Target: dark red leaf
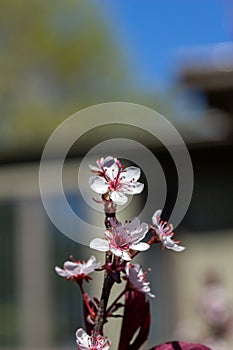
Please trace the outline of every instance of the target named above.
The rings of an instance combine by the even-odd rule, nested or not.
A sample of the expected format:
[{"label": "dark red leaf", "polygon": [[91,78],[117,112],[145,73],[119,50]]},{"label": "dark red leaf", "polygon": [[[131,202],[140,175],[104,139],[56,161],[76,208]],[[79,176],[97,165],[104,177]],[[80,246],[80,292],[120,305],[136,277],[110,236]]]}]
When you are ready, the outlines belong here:
[{"label": "dark red leaf", "polygon": [[[119,350],[137,350],[146,340],[148,338],[150,325],[150,313],[149,304],[144,293],[137,292],[133,291],[128,291],[125,296],[125,307],[120,338]],[[136,335],[134,340],[132,339]],[[136,336],[137,331],[138,333]]]},{"label": "dark red leaf", "polygon": [[158,345],[150,349],[151,350],[211,350],[210,348],[204,345],[200,344],[189,343],[180,341],[171,341],[173,342],[169,342]]}]

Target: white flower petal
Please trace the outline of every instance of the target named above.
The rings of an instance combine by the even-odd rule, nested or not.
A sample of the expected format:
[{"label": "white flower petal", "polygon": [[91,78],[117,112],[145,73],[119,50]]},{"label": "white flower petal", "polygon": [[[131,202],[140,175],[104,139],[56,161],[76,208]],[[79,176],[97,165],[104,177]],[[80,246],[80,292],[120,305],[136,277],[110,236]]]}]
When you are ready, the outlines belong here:
[{"label": "white flower petal", "polygon": [[149,228],[148,224],[144,223],[142,223],[138,228],[133,231],[136,233],[140,233],[141,235],[141,236],[145,237],[146,233],[148,232]]},{"label": "white flower petal", "polygon": [[100,262],[96,262],[96,260],[95,256],[91,256],[85,265],[84,264],[83,271],[86,275],[92,272],[96,269],[100,267],[101,263]]},{"label": "white flower petal", "polygon": [[121,192],[115,191],[114,191],[110,193],[110,197],[115,204],[122,205],[126,204],[128,201],[127,195],[126,197],[125,194]]},{"label": "white flower petal", "polygon": [[104,169],[106,177],[107,177],[111,180],[114,180],[117,176],[119,172],[119,168],[117,164],[113,161],[113,164],[112,161],[108,162],[109,164],[110,162],[110,166],[107,166],[107,162],[105,165],[104,164]]},{"label": "white flower petal", "polygon": [[99,194],[103,194],[106,193],[108,189],[108,185],[106,181],[103,177],[97,176],[91,176],[89,179],[89,184],[92,190],[95,192]]},{"label": "white flower petal", "polygon": [[69,274],[67,273],[68,272],[62,269],[57,266],[55,268],[56,273],[60,276],[65,278],[69,277]]},{"label": "white flower petal", "polygon": [[122,255],[122,250],[119,248],[114,247],[110,247],[110,251],[115,255],[119,257],[123,256]]},{"label": "white flower petal", "polygon": [[104,157],[100,157],[102,158],[96,160],[96,162],[100,170],[101,169],[102,171],[102,166],[103,168],[105,158]]},{"label": "white flower petal", "polygon": [[170,249],[174,250],[172,251],[180,252],[186,249],[184,246],[181,246],[175,243],[173,247],[170,247]]},{"label": "white flower petal", "polygon": [[136,244],[142,240],[143,238],[144,240],[145,234],[141,232],[133,232],[132,234],[131,232],[130,243],[132,244]]},{"label": "white flower petal", "polygon": [[103,239],[97,238],[96,238],[91,241],[89,246],[91,247],[89,248],[95,249],[101,251],[108,251],[109,249],[109,245],[108,241]]},{"label": "white flower petal", "polygon": [[102,350],[109,350],[111,346],[111,342],[110,339],[106,338],[105,339],[106,342]]},{"label": "white flower petal", "polygon": [[122,259],[126,261],[130,261],[132,259],[128,252],[129,251],[123,251],[121,257]]},{"label": "white flower petal", "polygon": [[85,265],[86,268],[91,266],[96,263],[96,257],[92,255],[87,261]]},{"label": "white flower petal", "polygon": [[183,251],[186,248],[182,246],[180,246],[175,242],[174,242],[170,236],[164,237],[162,237],[162,241],[161,239],[163,245],[168,249],[170,249],[174,251],[179,252]]},{"label": "white flower petal", "polygon": [[146,294],[151,297],[156,297],[151,293],[150,292],[150,282],[146,281],[145,279],[145,275],[142,270],[140,265],[138,264],[132,264],[128,262],[126,265],[125,270],[126,275],[128,279],[129,283],[131,287],[132,288]]},{"label": "white flower petal", "polygon": [[93,272],[94,270],[99,268],[101,264],[102,263],[96,263],[89,267],[84,267],[83,272],[86,276],[87,275]]},{"label": "white flower petal", "polygon": [[124,250],[113,247],[110,247],[110,251],[116,256],[120,257],[124,260],[129,261],[131,260],[131,256],[129,254],[128,250]]},{"label": "white flower petal", "polygon": [[140,168],[132,166],[129,166],[131,167],[126,168],[122,173],[120,177],[120,182],[123,183],[135,182],[140,178],[141,172]]},{"label": "white flower petal", "polygon": [[147,292],[147,295],[151,297],[151,298],[155,298],[156,296],[153,294],[149,292]]},{"label": "white flower petal", "polygon": [[138,243],[130,245],[130,248],[133,250],[140,251],[144,251],[150,248],[150,245],[144,242],[139,242],[141,243]]},{"label": "white flower petal", "polygon": [[161,217],[162,210],[158,209],[160,210],[155,211],[155,212],[152,217],[152,221],[153,225],[155,225],[157,227],[159,222],[159,218]]},{"label": "white flower petal", "polygon": [[75,266],[77,267],[73,268],[70,269],[65,266],[66,263],[65,262],[64,267],[70,277],[75,276],[77,276],[83,273],[83,267],[80,263],[80,266]]},{"label": "white flower petal", "polygon": [[148,232],[149,228],[148,224],[144,223],[142,223],[141,226],[141,231],[145,233],[146,234]]},{"label": "white flower petal", "polygon": [[124,184],[122,188],[122,192],[130,194],[138,194],[142,192],[144,188],[144,184],[143,184],[139,182],[134,182],[136,183]]},{"label": "white flower petal", "polygon": [[113,156],[107,156],[107,157],[103,159],[102,166],[111,167],[114,162],[115,164],[117,159],[112,157]]},{"label": "white flower petal", "polygon": [[81,266],[81,264],[76,263],[78,262],[66,261],[64,264],[64,268],[65,268],[70,271],[72,271],[76,269],[77,267],[80,268]]},{"label": "white flower petal", "polygon": [[144,188],[144,184],[139,182],[136,182],[134,185],[134,189],[133,193],[136,194],[138,194],[142,192]]},{"label": "white flower petal", "polygon": [[140,226],[140,221],[138,217],[134,217],[131,221],[125,224],[124,227],[125,227],[130,230],[133,231],[137,231]]},{"label": "white flower petal", "polygon": [[92,265],[92,264],[96,262],[96,257],[92,255],[91,256],[87,261],[86,263],[86,267],[88,267]]},{"label": "white flower petal", "polygon": [[102,170],[101,169],[95,166],[93,166],[89,164],[89,167],[92,172],[98,173]]},{"label": "white flower petal", "polygon": [[81,328],[77,330],[76,335],[76,342],[78,346],[78,350],[90,350],[89,343],[89,335]]},{"label": "white flower petal", "polygon": [[137,230],[133,230],[135,231],[131,233],[132,243],[136,243],[140,241],[145,237],[147,232],[148,232],[149,227],[146,223],[142,223]]}]

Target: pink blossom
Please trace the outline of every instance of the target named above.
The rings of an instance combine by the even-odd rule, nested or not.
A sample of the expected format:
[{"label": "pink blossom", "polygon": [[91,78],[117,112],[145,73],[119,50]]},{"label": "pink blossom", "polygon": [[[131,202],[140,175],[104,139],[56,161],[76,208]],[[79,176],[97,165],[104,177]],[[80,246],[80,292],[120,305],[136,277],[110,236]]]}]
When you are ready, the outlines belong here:
[{"label": "pink blossom", "polygon": [[146,281],[146,276],[147,272],[143,272],[141,266],[138,264],[133,264],[129,262],[126,265],[125,270],[126,276],[128,280],[130,288],[146,294],[154,299],[155,295],[151,293],[150,292],[150,286],[149,288],[150,282]]},{"label": "pink blossom", "polygon": [[101,265],[99,264],[101,263],[96,263],[96,258],[92,255],[87,262],[83,261],[82,262],[78,261],[66,261],[63,266],[63,270],[57,266],[56,265],[55,270],[59,276],[63,277],[69,280],[83,280],[83,279],[87,280],[91,279],[88,275]]},{"label": "pink blossom", "polygon": [[177,244],[180,242],[172,240],[173,234],[174,236],[173,228],[172,224],[169,224],[161,219],[161,210],[157,210],[154,214],[152,218],[152,222],[158,235],[161,242],[167,249],[171,249],[177,252],[181,252],[186,248]]},{"label": "pink blossom", "polygon": [[95,192],[99,194],[107,194],[112,201],[116,204],[123,205],[128,201],[126,194],[138,194],[143,191],[144,185],[136,180],[140,179],[141,172],[139,168],[132,166],[125,169],[121,164],[119,160],[110,156],[97,160],[98,167],[93,166],[89,166],[91,170],[98,175],[90,177],[89,182],[91,189]]},{"label": "pink blossom", "polygon": [[89,165],[90,170],[95,173],[101,176],[102,175],[103,177],[105,172],[104,168],[107,167],[111,166],[115,161],[116,165],[117,163],[120,169],[121,165],[120,161],[116,158],[113,158],[112,156],[105,157],[107,158],[101,157],[101,158],[96,160],[97,166],[95,166]]},{"label": "pink blossom", "polygon": [[132,221],[123,225],[115,220],[111,220],[111,230],[106,230],[104,235],[106,239],[94,238],[90,243],[90,248],[95,249],[101,251],[111,251],[115,255],[127,261],[131,260],[131,254],[130,250],[141,251],[147,250],[150,246],[146,243],[140,241],[145,237],[148,230],[148,225],[145,223],[140,224],[139,218],[134,218]]},{"label": "pink blossom", "polygon": [[104,337],[100,335],[95,336],[97,337],[92,336],[94,335],[90,336],[81,328],[79,328],[76,333],[76,342],[78,346],[78,350],[106,350],[110,349],[111,345],[111,342],[108,337]]}]

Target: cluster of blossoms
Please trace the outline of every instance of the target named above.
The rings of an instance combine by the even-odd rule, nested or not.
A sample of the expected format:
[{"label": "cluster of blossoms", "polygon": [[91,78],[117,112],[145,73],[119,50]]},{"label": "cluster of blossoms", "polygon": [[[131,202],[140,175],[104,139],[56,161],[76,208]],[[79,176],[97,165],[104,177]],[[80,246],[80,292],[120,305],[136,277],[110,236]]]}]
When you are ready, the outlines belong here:
[{"label": "cluster of blossoms", "polygon": [[135,218],[130,222],[123,225],[115,219],[110,219],[111,228],[105,231],[103,239],[97,238],[93,239],[90,243],[90,248],[95,249],[101,251],[109,251],[115,255],[122,258],[123,260],[130,261],[134,255],[134,251],[144,251],[150,248],[149,243],[141,242],[145,237],[150,228],[153,232],[157,241],[160,241],[165,248],[170,249],[178,252],[182,251],[186,248],[177,244],[180,242],[172,240],[174,233],[172,230],[172,226],[162,220],[160,216],[161,214],[161,210],[157,210],[154,214],[152,218],[153,225],[151,227],[145,223],[140,224],[139,218]]},{"label": "cluster of blossoms", "polygon": [[[104,205],[105,211],[105,221],[106,229],[102,238],[95,238],[89,243],[91,248],[105,253],[105,263],[96,262],[96,258],[92,255],[88,261],[65,261],[63,268],[55,267],[57,274],[65,279],[77,282],[80,288],[84,301],[84,315],[87,332],[80,327],[76,333],[76,341],[79,350],[108,350],[111,346],[111,341],[103,335],[103,326],[109,318],[119,316],[114,313],[122,307],[124,310],[119,349],[127,350],[129,346],[136,350],[141,346],[148,337],[150,320],[149,305],[147,297],[156,297],[151,293],[150,284],[146,279],[147,271],[143,272],[142,267],[138,264],[134,264],[130,261],[141,252],[149,249],[153,243],[161,243],[163,247],[179,252],[186,249],[173,239],[173,227],[161,219],[161,210],[157,210],[152,217],[152,224],[141,223],[137,217],[123,224],[116,217],[116,205],[124,205],[128,200],[127,195],[138,194],[142,192],[144,185],[138,181],[141,172],[139,168],[132,166],[124,168],[118,158],[109,157],[97,159],[97,166],[90,166],[91,171],[96,174],[89,179],[90,186],[94,192],[101,195],[101,201]],[[91,272],[105,270],[104,283],[100,299],[96,298],[92,299],[84,292],[83,281],[89,282]],[[124,288],[112,304],[108,307],[108,300],[113,284],[126,281]],[[149,231],[153,237],[144,242]],[[124,296],[126,300],[123,304],[118,301]],[[135,308],[141,310],[139,314],[135,314]],[[123,327],[125,320],[127,327]],[[131,320],[129,325],[126,323]]]}]

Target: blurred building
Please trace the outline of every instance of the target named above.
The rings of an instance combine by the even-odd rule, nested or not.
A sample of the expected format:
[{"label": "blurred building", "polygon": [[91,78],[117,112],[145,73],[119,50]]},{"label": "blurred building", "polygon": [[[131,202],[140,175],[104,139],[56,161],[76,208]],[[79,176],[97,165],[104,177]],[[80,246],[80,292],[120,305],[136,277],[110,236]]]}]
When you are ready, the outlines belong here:
[{"label": "blurred building", "polygon": [[[232,332],[233,288],[233,282],[229,267],[233,262],[231,251],[233,240],[232,235],[233,229],[232,205],[231,200],[233,192],[233,74],[233,60],[232,43],[223,43],[209,49],[208,56],[200,65],[200,59],[196,61],[192,59],[181,68],[180,79],[189,98],[200,98],[205,106],[202,112],[201,124],[197,123],[206,135],[206,141],[197,144],[190,149],[195,173],[195,185],[194,194],[190,208],[185,220],[191,219],[192,223],[189,238],[189,252],[185,266],[180,260],[177,267],[180,271],[185,289],[178,287],[179,303],[179,319],[184,321],[180,323],[180,329],[176,336],[181,336],[185,339],[191,341],[199,340],[205,342],[214,349],[231,349],[233,344]],[[219,276],[225,289],[224,293],[228,294],[227,308],[228,316],[227,325],[220,335],[219,329],[215,333],[210,328],[209,321],[203,315],[203,308],[210,309],[208,304],[200,306],[202,292],[206,277],[209,271]],[[222,303],[223,297],[220,302],[216,298],[215,303]],[[212,309],[220,307],[212,304]]]}]

